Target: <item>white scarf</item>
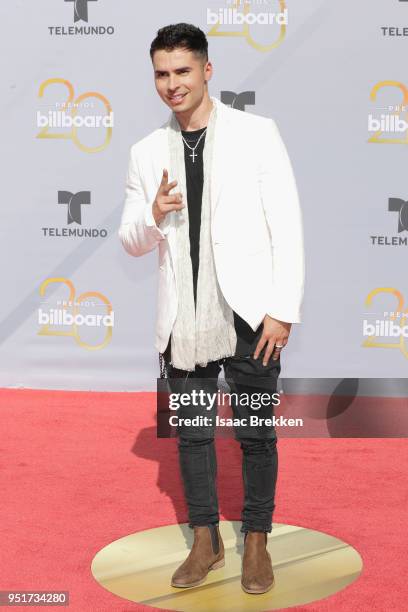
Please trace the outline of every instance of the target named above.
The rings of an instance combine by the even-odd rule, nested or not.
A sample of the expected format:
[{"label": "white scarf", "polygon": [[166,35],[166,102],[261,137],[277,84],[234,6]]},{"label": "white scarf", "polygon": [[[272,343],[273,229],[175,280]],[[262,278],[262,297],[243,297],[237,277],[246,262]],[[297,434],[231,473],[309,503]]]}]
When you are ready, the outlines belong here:
[{"label": "white scarf", "polygon": [[211,220],[210,183],[212,156],[217,115],[216,103],[213,98],[213,107],[208,121],[203,152],[203,173],[204,177],[202,199],[199,258],[199,267],[197,283],[197,303],[195,309],[192,266],[190,251],[189,224],[184,151],[181,129],[174,112],[167,127],[169,147],[171,176],[178,181],[176,189],[182,193],[185,207],[174,214],[176,230],[177,254],[175,264],[175,273],[178,298],[178,310],[171,336],[171,362],[174,367],[193,372],[196,365],[206,366],[208,362],[234,355],[237,339],[234,324],[233,312],[221,292],[216,275],[211,237]]}]

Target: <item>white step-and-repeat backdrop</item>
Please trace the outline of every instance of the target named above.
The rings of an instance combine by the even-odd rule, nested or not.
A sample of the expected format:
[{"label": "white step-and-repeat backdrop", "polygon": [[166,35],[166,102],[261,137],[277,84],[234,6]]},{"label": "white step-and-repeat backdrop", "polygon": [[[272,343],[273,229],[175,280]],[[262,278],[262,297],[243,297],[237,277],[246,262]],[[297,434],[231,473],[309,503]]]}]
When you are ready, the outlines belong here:
[{"label": "white step-and-repeat backdrop", "polygon": [[302,324],[295,325],[282,358],[282,377],[405,377],[408,370],[408,277],[406,268],[408,237],[408,2],[403,0],[340,2],[329,0],[270,0],[242,3],[217,0],[136,1],[132,0],[18,0],[1,4],[2,90],[1,134],[2,173],[0,217],[1,243],[1,386],[65,389],[122,390],[155,389],[160,364],[153,343],[156,312],[157,252],[139,259],[128,256],[118,239],[130,145],[166,121],[169,111],[155,92],[149,46],[161,26],[182,21],[198,25],[208,36],[210,57],[215,69],[209,93],[241,110],[275,118],[285,142],[296,174],[304,221],[306,256],[306,282]]}]

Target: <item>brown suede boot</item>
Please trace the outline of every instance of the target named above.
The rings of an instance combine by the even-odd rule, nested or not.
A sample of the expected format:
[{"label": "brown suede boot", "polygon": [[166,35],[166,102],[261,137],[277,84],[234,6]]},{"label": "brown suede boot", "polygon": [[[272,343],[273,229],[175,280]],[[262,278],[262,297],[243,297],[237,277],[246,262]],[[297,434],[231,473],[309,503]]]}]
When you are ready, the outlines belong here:
[{"label": "brown suede boot", "polygon": [[181,564],[173,575],[171,581],[171,585],[175,587],[191,587],[196,586],[204,582],[209,571],[225,566],[224,553],[224,547],[218,525],[208,525],[206,526],[194,526],[194,542],[191,550],[185,561]]},{"label": "brown suede boot", "polygon": [[264,532],[249,532],[245,533],[244,542],[244,552],[242,564],[242,571],[241,586],[245,592],[253,594],[260,594],[268,591],[274,586],[274,576],[272,566],[271,556],[267,550],[267,534]]}]

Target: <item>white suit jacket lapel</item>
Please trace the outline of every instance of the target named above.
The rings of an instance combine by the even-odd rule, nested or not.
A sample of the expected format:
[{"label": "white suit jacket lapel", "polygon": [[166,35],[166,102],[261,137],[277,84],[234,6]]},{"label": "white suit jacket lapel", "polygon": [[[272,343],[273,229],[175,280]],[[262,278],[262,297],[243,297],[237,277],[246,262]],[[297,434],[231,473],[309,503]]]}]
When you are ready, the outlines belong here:
[{"label": "white suit jacket lapel", "polygon": [[[229,130],[230,123],[228,113],[229,108],[218,99],[211,96],[213,103],[217,105],[217,120],[215,128],[213,156],[212,167],[210,181],[212,218],[214,218],[215,211],[220,199],[227,173],[229,160],[231,155],[229,148],[230,137]],[[175,238],[174,225],[172,222],[176,213],[172,212],[167,215],[161,226],[162,231],[168,232],[168,238],[171,250],[175,254],[177,246]],[[169,167],[169,161],[170,157],[169,153],[167,135],[167,129],[171,121],[172,113],[171,113],[166,123],[163,125],[165,138],[164,147],[164,155],[162,161],[163,167]],[[169,182],[178,178],[170,176]],[[160,168],[160,180],[162,173],[162,168]],[[175,191],[177,191],[176,185]]]},{"label": "white suit jacket lapel", "polygon": [[231,151],[229,149],[229,144],[230,140],[229,133],[230,125],[228,113],[229,108],[215,97],[210,97],[217,106],[217,120],[215,130],[213,156],[211,176],[211,202],[212,218],[214,218],[215,211],[220,199],[222,188],[225,183]]}]

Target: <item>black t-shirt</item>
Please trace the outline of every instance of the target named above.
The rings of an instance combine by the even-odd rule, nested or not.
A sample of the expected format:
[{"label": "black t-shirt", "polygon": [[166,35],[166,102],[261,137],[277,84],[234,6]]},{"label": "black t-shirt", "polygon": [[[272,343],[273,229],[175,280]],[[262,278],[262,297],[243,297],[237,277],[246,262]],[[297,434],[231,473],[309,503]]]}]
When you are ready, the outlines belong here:
[{"label": "black t-shirt", "polygon": [[[194,289],[194,299],[196,304],[198,271],[199,267],[199,248],[203,183],[203,150],[206,135],[204,134],[194,152],[194,162],[193,159],[193,152],[183,140],[186,177],[186,184],[188,205],[189,225],[190,251],[192,266]],[[182,131],[182,136],[191,147],[195,147],[198,140],[206,128],[205,127],[198,130],[190,131]]]}]

